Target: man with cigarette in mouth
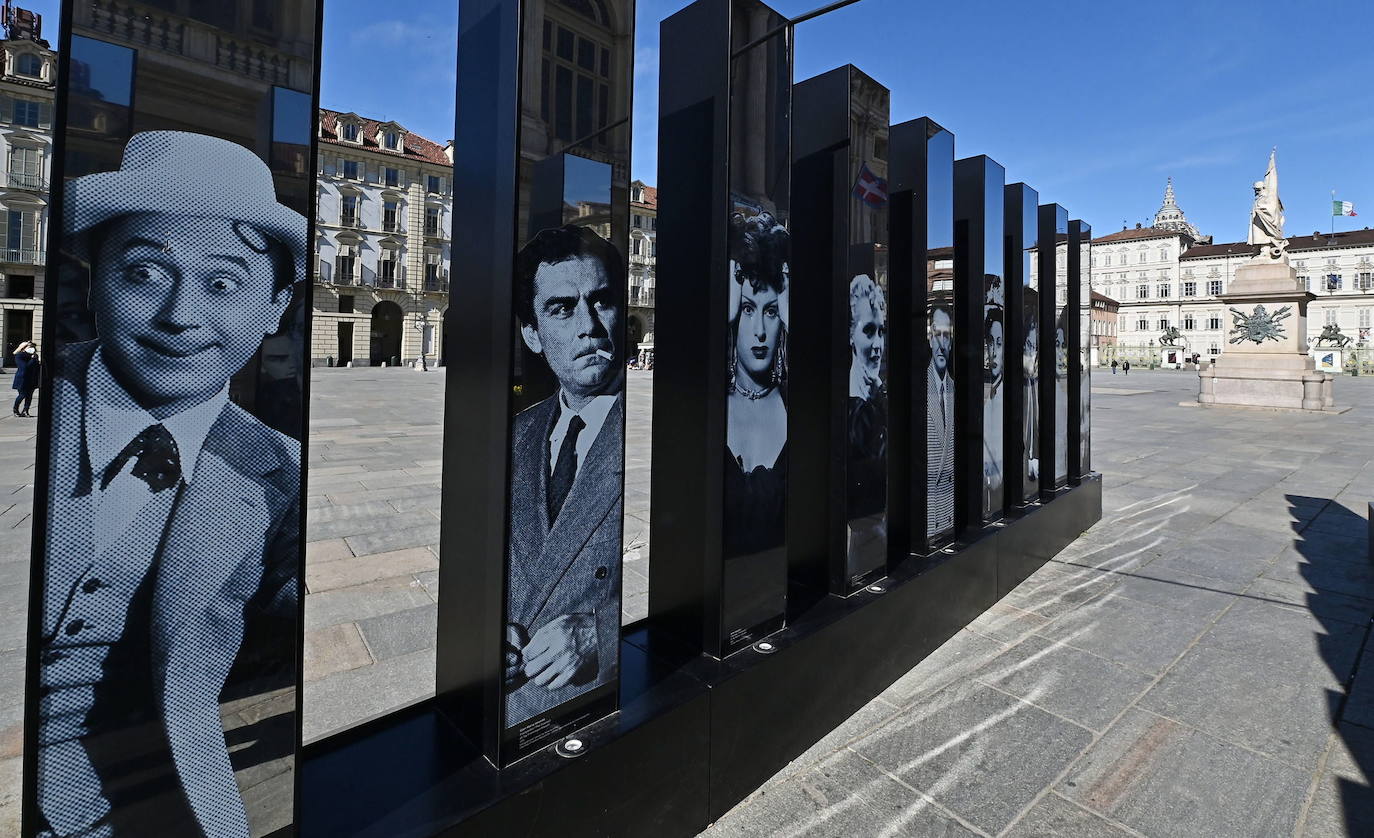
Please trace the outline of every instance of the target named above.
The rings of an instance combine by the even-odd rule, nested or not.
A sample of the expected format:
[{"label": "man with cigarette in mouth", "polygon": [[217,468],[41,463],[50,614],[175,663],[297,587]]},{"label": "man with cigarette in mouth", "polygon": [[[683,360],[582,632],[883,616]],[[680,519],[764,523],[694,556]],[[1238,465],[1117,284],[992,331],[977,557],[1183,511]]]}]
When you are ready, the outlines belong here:
[{"label": "man with cigarette in mouth", "polygon": [[615,678],[620,624],[619,590],[621,562],[624,368],[622,342],[624,267],[619,251],[587,227],[571,225],[539,232],[516,259],[514,297],[521,337],[530,351],[543,357],[560,385],[555,394],[520,413],[512,423],[511,493],[506,641],[507,727],[517,725]]}]

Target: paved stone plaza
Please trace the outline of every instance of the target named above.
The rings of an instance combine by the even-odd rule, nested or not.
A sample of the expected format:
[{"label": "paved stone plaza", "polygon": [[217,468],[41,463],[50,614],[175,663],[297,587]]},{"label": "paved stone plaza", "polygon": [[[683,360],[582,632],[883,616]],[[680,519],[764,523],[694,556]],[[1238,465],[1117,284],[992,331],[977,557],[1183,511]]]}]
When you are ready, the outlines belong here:
[{"label": "paved stone plaza", "polygon": [[[1210,836],[1374,834],[1374,662],[1363,652],[1374,602],[1374,568],[1367,560],[1365,503],[1374,496],[1374,445],[1365,432],[1374,408],[1374,379],[1340,378],[1337,399],[1357,408],[1339,417],[1178,407],[1197,387],[1193,373],[1133,371],[1129,377],[1095,374],[1094,466],[1104,473],[1104,519],[1097,527],[714,826],[707,835],[935,835]],[[305,731],[308,740],[425,696],[432,692],[443,375],[399,369],[316,369],[311,422]],[[0,834],[16,833],[34,423],[0,417],[0,526],[9,537],[0,539]],[[625,620],[646,613],[651,373],[631,373],[627,467]]]}]

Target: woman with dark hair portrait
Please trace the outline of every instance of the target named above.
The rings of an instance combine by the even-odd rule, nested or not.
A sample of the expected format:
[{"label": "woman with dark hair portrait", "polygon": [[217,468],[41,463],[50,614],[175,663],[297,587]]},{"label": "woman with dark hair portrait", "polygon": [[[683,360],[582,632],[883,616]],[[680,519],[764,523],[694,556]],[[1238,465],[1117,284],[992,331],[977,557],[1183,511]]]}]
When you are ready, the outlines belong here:
[{"label": "woman with dark hair portrait", "polygon": [[737,212],[731,220],[729,250],[731,265],[728,387],[726,468],[724,486],[724,538],[726,559],[746,556],[783,546],[785,525],[786,447],[787,418],[786,397],[786,350],[788,311],[788,265],[790,242],[789,232],[766,211],[747,219]]},{"label": "woman with dark hair portrait", "polygon": [[[1033,313],[1027,320],[1027,327],[1022,352],[1023,411],[1022,418],[1023,449],[1025,456],[1025,478],[1028,483],[1027,496],[1036,489],[1032,487],[1039,478],[1038,422],[1039,418],[1039,379],[1038,318]],[[1026,289],[1025,294],[1029,297],[1036,292],[1032,289]],[[1026,304],[1028,309],[1035,305],[1033,301]]]},{"label": "woman with dark hair portrait", "polygon": [[859,274],[852,279],[849,288],[849,339],[851,359],[849,382],[847,420],[848,458],[847,473],[849,536],[850,571],[871,566],[874,551],[886,555],[885,538],[887,410],[883,371],[887,332],[886,305],[882,289],[869,275]]}]

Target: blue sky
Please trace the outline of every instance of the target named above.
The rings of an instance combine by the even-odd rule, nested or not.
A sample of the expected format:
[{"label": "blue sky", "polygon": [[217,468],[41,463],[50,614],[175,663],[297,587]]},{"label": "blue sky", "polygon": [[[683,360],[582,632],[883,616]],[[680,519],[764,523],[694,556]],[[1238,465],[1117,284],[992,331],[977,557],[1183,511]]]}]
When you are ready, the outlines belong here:
[{"label": "blue sky", "polygon": [[[1270,147],[1278,146],[1281,188],[1292,235],[1328,230],[1331,190],[1356,204],[1360,217],[1335,219],[1337,230],[1366,226],[1374,216],[1374,56],[1367,43],[1374,26],[1374,2],[1335,0],[1312,4],[1266,0],[1210,0],[1206,3],[1026,2],[1019,0],[862,0],[857,4],[798,27],[796,78],[800,80],[850,61],[892,89],[892,121],[930,115],[955,133],[957,155],[988,154],[1006,167],[1009,180],[1024,180],[1104,233],[1150,219],[1159,205],[1166,176],[1174,176],[1179,201],[1192,222],[1221,241],[1244,238],[1253,181],[1262,176]],[[452,135],[456,0],[327,0],[322,102],[327,107],[394,120],[441,143]],[[688,0],[638,0],[634,176],[654,183],[658,22]],[[56,2],[31,0],[24,5],[45,14],[49,39],[56,40]],[[775,9],[792,16],[821,5],[825,0],[775,0]]]}]

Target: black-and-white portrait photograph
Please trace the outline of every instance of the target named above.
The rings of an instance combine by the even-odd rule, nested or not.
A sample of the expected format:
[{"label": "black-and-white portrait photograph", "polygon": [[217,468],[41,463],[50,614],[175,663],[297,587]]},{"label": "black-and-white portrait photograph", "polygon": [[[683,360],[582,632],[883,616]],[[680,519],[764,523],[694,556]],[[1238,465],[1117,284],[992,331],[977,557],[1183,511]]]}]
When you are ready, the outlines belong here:
[{"label": "black-and-white portrait photograph", "polygon": [[927,333],[930,355],[927,376],[926,406],[927,426],[927,539],[933,543],[953,532],[955,502],[954,487],[955,457],[954,396],[955,392],[952,302],[947,292],[938,298],[933,297],[928,307]]},{"label": "black-and-white portrait photograph", "polygon": [[619,660],[625,362],[624,355],[625,259],[618,250],[588,226],[567,225],[538,232],[516,257],[513,289],[520,340],[556,380],[556,390],[515,416],[511,427],[509,537],[505,658],[505,725],[522,729],[521,742],[531,743],[558,735],[559,725],[546,715],[570,701],[616,681]]},{"label": "black-and-white portrait photograph", "polygon": [[727,604],[727,644],[732,649],[753,642],[763,626],[780,618],[784,593],[787,462],[787,359],[790,235],[769,211],[762,211],[747,217],[739,211],[732,216],[729,243],[730,264],[727,393],[727,427],[723,490],[724,587]]},{"label": "black-and-white portrait photograph", "polygon": [[[300,555],[301,414],[275,417],[283,433],[234,401],[270,389],[278,368],[299,370],[304,335],[287,321],[299,317],[309,248],[306,218],[279,202],[270,168],[251,150],[225,139],[178,131],[149,131],[130,137],[117,170],[88,174],[64,184],[62,226],[63,283],[81,284],[89,308],[85,339],[62,341],[51,360],[49,476],[40,635],[33,644],[38,660],[37,824],[43,836],[203,836],[235,838],[264,834],[257,812],[246,808],[236,771],[251,774],[293,754]],[[292,711],[246,724],[241,702],[275,693]],[[284,358],[271,369],[260,360],[265,340]]]},{"label": "black-and-white portrait photograph", "polygon": [[847,577],[851,583],[885,564],[887,549],[886,526],[887,430],[886,351],[888,323],[885,290],[869,275],[859,274],[850,281],[848,293],[850,363],[847,406],[846,496],[847,542]]},{"label": "black-and-white portrait photograph", "polygon": [[1057,317],[1055,335],[1055,426],[1054,430],[1055,448],[1055,481],[1057,486],[1067,480],[1068,470],[1067,432],[1069,418],[1068,413],[1068,352],[1066,338],[1066,308],[1060,307]]},{"label": "black-and-white portrait photograph", "polygon": [[983,493],[982,510],[985,518],[1000,517],[1004,496],[1004,442],[1003,437],[1004,415],[1005,342],[1005,290],[1001,276],[986,274],[984,278],[985,296],[983,334]]},{"label": "black-and-white portrait photograph", "polygon": [[1027,286],[1023,291],[1025,334],[1022,350],[1022,435],[1025,467],[1024,475],[1023,499],[1030,500],[1038,495],[1039,465],[1039,320],[1038,312],[1039,294],[1037,289]]}]

